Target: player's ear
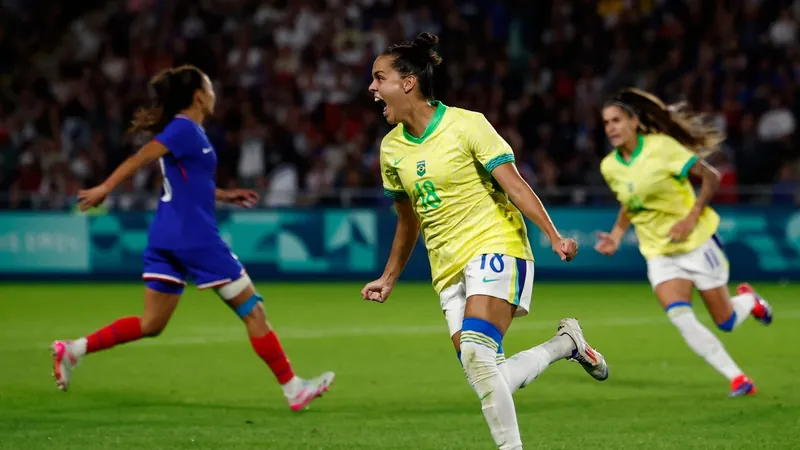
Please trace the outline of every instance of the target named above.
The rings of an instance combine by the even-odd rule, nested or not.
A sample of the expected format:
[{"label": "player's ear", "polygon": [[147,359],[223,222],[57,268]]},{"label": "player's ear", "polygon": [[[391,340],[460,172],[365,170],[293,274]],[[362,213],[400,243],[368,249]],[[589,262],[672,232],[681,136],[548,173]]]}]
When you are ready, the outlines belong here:
[{"label": "player's ear", "polygon": [[413,75],[412,75],[405,77],[403,81],[403,89],[406,94],[410,93],[416,85],[417,83],[417,77]]}]

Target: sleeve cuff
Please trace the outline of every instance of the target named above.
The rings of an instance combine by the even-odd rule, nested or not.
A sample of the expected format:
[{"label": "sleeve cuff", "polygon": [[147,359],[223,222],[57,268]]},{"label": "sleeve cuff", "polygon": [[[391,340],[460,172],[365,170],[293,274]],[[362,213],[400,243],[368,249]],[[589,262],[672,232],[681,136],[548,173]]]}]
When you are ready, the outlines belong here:
[{"label": "sleeve cuff", "polygon": [[408,195],[403,191],[397,191],[391,190],[384,188],[383,192],[385,196],[394,200],[398,200],[407,199]]},{"label": "sleeve cuff", "polygon": [[497,156],[489,161],[484,165],[485,169],[490,173],[499,166],[503,164],[515,162],[515,158],[513,154],[503,154],[498,156]]},{"label": "sleeve cuff", "polygon": [[691,169],[699,159],[696,155],[690,158],[684,165],[677,177],[677,178],[682,180],[687,178]]}]

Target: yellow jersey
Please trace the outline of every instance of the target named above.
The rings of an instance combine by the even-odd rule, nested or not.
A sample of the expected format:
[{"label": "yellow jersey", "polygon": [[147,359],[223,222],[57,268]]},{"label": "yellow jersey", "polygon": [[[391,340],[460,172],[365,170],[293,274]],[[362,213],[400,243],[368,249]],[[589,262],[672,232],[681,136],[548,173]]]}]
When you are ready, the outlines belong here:
[{"label": "yellow jersey", "polygon": [[387,196],[394,199],[410,199],[420,223],[431,266],[433,287],[438,293],[453,283],[472,258],[481,254],[502,254],[526,260],[534,260],[523,216],[493,179],[490,173],[500,165],[514,162],[514,156],[510,147],[482,114],[457,108],[448,107],[439,102],[431,102],[437,108],[432,119],[422,136],[415,137],[407,133],[401,123],[385,136],[381,144],[380,163],[384,191]]},{"label": "yellow jersey", "polygon": [[704,209],[694,229],[684,242],[672,243],[668,233],[675,224],[686,217],[694,206],[696,198],[694,190],[688,179],[689,171],[699,158],[695,153],[687,149],[672,137],[660,134],[639,136],[639,142],[629,161],[625,161],[617,149],[606,156],[600,166],[603,177],[624,209],[635,229],[641,254],[646,258],[686,253],[698,248],[716,232],[720,221],[718,214],[708,206]]}]

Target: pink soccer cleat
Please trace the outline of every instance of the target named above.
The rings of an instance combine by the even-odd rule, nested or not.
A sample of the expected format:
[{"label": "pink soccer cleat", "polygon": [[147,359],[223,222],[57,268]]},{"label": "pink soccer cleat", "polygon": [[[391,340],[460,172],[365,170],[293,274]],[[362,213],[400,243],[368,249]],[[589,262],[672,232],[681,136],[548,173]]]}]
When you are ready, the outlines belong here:
[{"label": "pink soccer cleat", "polygon": [[69,386],[73,369],[80,362],[80,358],[71,350],[72,343],[68,341],[55,341],[51,346],[53,361],[53,370],[52,374],[55,379],[57,387],[62,391],[67,391]]},{"label": "pink soccer cleat", "polygon": [[293,411],[299,411],[305,409],[312,401],[321,396],[328,391],[334,380],[335,374],[332,372],[327,372],[315,378],[308,380],[303,380],[303,385],[293,397],[287,399],[289,403],[290,407]]}]

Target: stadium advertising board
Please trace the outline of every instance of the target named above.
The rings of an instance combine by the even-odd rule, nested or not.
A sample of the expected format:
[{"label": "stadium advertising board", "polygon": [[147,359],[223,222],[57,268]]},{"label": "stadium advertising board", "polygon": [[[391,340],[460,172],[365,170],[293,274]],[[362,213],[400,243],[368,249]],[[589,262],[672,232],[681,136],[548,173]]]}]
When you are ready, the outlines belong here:
[{"label": "stadium advertising board", "polygon": [[[219,218],[220,233],[254,278],[264,280],[363,280],[379,276],[390,249],[397,219],[390,209],[338,210],[292,210],[221,212]],[[0,272],[6,280],[23,276],[38,279],[65,278],[97,278],[137,280],[142,268],[141,254],[147,243],[147,235],[152,213],[122,213],[93,216],[72,215],[65,213],[0,213]],[[800,212],[789,209],[755,208],[719,209],[723,218],[719,231],[729,258],[734,279],[795,279],[800,277]],[[617,255],[610,259],[592,251],[596,232],[610,229],[616,216],[616,210],[604,208],[552,208],[551,214],[562,233],[578,240],[581,250],[577,258],[569,264],[562,263],[551,251],[549,244],[532,224],[527,225],[536,258],[536,279],[606,280],[646,279],[645,264],[637,249],[635,233],[628,232]],[[407,280],[430,280],[429,266],[421,238],[402,277]]]}]

